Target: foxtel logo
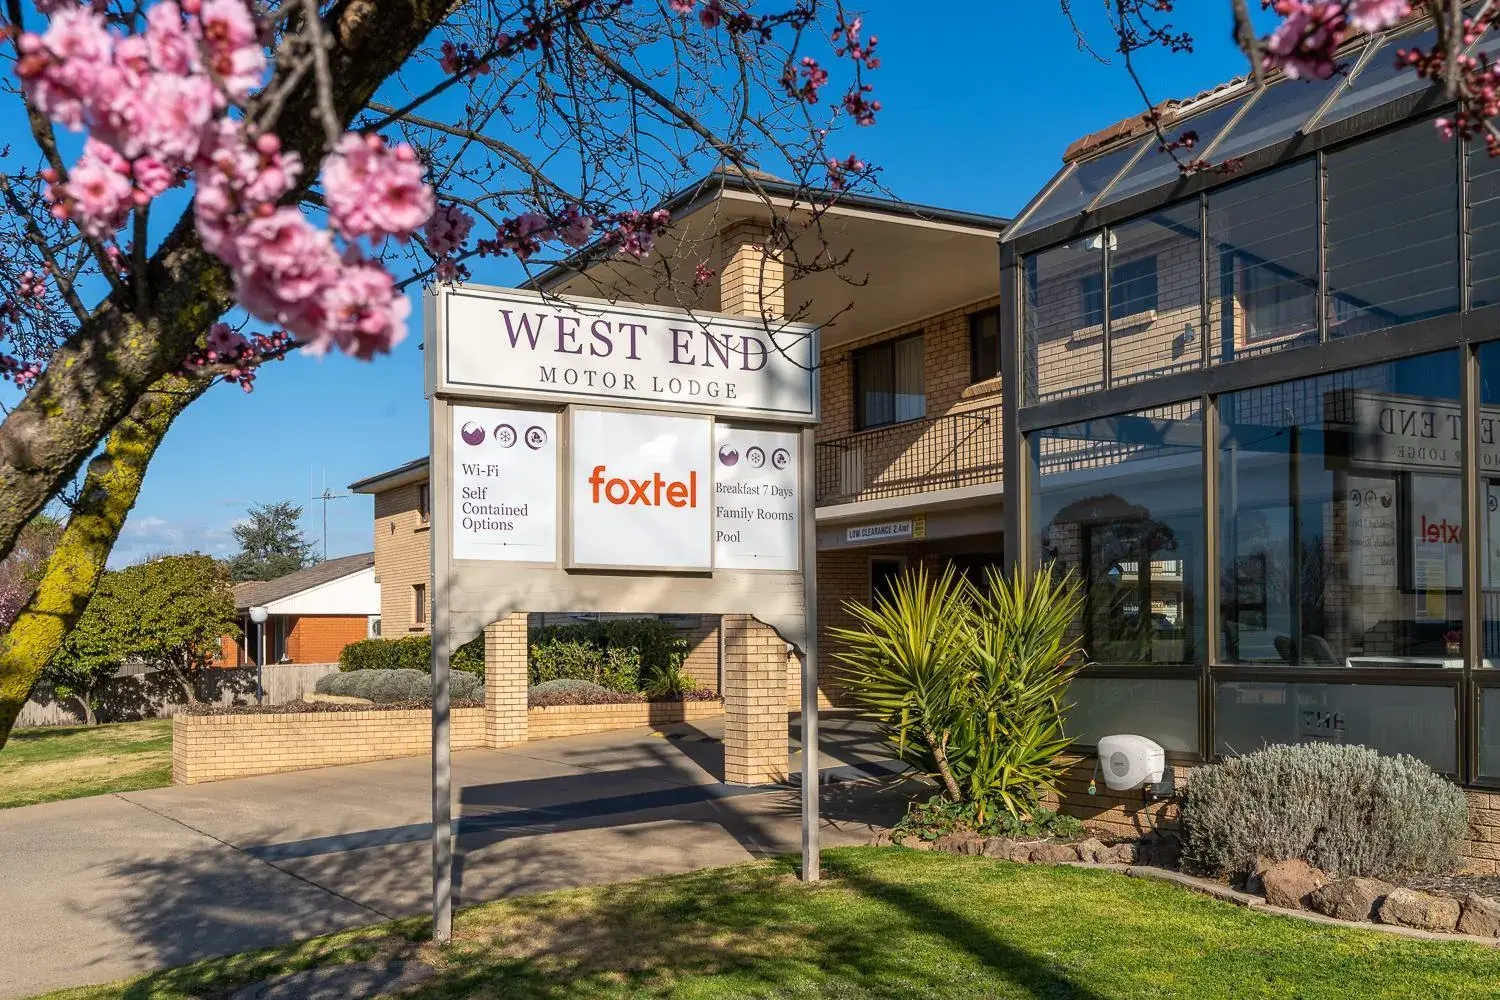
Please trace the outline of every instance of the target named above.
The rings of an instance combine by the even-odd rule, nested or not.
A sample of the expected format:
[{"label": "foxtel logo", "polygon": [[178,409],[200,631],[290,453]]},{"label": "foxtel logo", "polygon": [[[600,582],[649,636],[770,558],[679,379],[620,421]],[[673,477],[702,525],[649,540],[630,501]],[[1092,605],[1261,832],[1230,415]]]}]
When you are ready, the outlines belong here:
[{"label": "foxtel logo", "polygon": [[678,508],[696,508],[698,504],[698,484],[696,471],[691,471],[687,481],[666,481],[658,471],[648,479],[606,478],[606,465],[597,465],[588,480],[592,490],[592,501],[595,505],[605,501],[615,505],[639,505],[660,507],[664,504]]},{"label": "foxtel logo", "polygon": [[1445,517],[1440,521],[1429,522],[1425,514],[1421,516],[1419,537],[1428,542],[1437,542],[1457,544],[1461,542],[1461,524],[1450,523]]}]

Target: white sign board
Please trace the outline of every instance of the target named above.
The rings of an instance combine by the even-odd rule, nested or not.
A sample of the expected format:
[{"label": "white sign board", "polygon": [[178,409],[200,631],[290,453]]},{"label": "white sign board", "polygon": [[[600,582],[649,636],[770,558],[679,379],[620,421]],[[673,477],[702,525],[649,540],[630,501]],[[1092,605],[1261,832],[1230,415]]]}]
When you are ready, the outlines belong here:
[{"label": "white sign board", "polygon": [[552,563],[557,561],[558,457],[557,415],[551,412],[458,405],[453,407],[451,440],[453,553],[454,559]]},{"label": "white sign board", "polygon": [[438,393],[493,395],[497,398],[587,402],[639,403],[654,408],[743,415],[808,424],[817,418],[816,328],[802,324],[767,325],[756,320],[570,297],[565,302],[518,290],[439,286],[434,304],[440,337],[430,358],[429,385]]},{"label": "white sign board", "polygon": [[[1462,493],[1460,476],[1414,475],[1410,482],[1411,508],[1408,514],[1414,589],[1420,594],[1445,590],[1461,590],[1463,586],[1462,567]],[[1435,605],[1432,617],[1446,617],[1446,608],[1440,602]]]},{"label": "white sign board", "polygon": [[686,570],[711,570],[714,488],[712,455],[713,423],[710,418],[572,407],[570,434],[570,487],[571,567]]},{"label": "white sign board", "polygon": [[715,568],[794,571],[800,568],[798,434],[715,425],[714,560]]}]

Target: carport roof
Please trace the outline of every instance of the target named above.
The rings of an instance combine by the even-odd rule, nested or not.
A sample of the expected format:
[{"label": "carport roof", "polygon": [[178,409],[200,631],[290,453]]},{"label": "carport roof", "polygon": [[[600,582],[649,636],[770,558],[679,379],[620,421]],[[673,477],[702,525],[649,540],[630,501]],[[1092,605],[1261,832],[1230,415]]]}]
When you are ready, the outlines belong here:
[{"label": "carport roof", "polygon": [[252,607],[265,605],[334,581],[372,567],[374,563],[374,552],[366,552],[327,560],[315,565],[269,581],[251,581],[237,584],[233,589],[236,610],[242,611]]}]

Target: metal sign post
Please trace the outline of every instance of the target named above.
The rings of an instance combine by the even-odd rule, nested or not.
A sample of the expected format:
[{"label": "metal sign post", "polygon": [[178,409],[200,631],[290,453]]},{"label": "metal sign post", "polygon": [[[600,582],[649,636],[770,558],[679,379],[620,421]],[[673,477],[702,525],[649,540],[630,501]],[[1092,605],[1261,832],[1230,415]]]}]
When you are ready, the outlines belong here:
[{"label": "metal sign post", "polygon": [[449,681],[451,652],[460,644],[513,612],[615,612],[752,616],[801,653],[803,879],[818,879],[818,729],[815,592],[816,543],[814,430],[818,417],[816,327],[733,317],[571,298],[564,302],[527,292],[465,285],[436,287],[426,298],[426,384],[431,419],[433,934],[438,942],[451,940],[453,832]]}]

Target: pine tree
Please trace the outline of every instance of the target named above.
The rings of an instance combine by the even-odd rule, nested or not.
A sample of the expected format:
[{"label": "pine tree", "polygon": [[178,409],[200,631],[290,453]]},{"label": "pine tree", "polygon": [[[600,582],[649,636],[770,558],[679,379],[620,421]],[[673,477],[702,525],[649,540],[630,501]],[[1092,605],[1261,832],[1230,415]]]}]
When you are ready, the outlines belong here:
[{"label": "pine tree", "polygon": [[299,523],[303,508],[286,499],[275,503],[250,506],[247,521],[234,526],[233,531],[240,545],[240,552],[230,560],[230,573],[235,582],[271,580],[315,564],[321,560],[302,532]]}]

